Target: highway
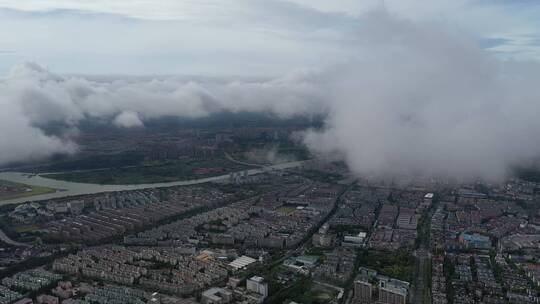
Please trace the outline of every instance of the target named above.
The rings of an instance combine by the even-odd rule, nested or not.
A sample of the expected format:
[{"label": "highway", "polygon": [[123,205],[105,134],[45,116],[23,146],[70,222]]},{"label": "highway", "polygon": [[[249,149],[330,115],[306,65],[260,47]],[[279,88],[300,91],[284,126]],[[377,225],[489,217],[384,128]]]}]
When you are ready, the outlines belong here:
[{"label": "highway", "polygon": [[249,163],[237,160],[232,157],[229,153],[225,152],[225,158],[232,162],[243,165],[257,167],[265,168],[269,166],[266,165],[252,163]]},{"label": "highway", "polygon": [[30,245],[22,243],[17,242],[11,239],[1,230],[0,231],[0,240],[5,243],[10,245],[17,246],[30,247]]}]

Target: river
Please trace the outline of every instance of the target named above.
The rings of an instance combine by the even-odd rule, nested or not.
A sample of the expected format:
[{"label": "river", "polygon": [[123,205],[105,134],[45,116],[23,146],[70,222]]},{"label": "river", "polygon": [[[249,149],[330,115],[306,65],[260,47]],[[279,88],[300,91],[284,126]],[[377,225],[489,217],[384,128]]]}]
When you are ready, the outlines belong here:
[{"label": "river", "polygon": [[[41,186],[55,189],[59,189],[56,192],[33,196],[10,199],[0,201],[0,205],[25,203],[25,202],[67,197],[72,196],[94,194],[108,192],[147,189],[154,188],[193,185],[216,181],[224,180],[228,178],[229,174],[197,179],[171,182],[143,184],[113,185],[105,185],[86,183],[79,183],[52,179],[37,175],[19,172],[0,172],[0,180],[4,180],[19,183],[36,186]],[[279,170],[301,166],[305,161],[297,161],[278,164],[262,168],[251,169],[247,170],[247,175],[253,175],[262,173],[271,170]],[[245,171],[239,171],[238,173]]]}]

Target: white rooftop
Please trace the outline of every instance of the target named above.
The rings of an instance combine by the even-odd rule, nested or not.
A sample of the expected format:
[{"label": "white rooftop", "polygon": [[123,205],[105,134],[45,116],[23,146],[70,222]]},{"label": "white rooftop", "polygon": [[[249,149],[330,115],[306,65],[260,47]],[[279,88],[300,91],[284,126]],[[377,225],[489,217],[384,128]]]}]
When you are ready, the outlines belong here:
[{"label": "white rooftop", "polygon": [[264,278],[259,276],[254,276],[249,279],[252,281],[254,281],[258,283],[262,283],[264,280]]},{"label": "white rooftop", "polygon": [[241,256],[228,265],[236,269],[237,270],[244,268],[249,265],[257,261],[257,260],[247,256]]}]

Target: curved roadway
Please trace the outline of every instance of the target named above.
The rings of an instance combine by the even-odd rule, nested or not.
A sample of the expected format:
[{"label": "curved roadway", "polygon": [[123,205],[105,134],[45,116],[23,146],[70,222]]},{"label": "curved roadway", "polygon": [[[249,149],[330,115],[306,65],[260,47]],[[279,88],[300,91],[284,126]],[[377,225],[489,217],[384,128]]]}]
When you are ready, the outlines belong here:
[{"label": "curved roadway", "polygon": [[0,241],[2,241],[7,244],[14,245],[12,246],[27,247],[31,247],[29,246],[31,245],[18,242],[15,241],[11,239],[1,230],[0,231]]}]

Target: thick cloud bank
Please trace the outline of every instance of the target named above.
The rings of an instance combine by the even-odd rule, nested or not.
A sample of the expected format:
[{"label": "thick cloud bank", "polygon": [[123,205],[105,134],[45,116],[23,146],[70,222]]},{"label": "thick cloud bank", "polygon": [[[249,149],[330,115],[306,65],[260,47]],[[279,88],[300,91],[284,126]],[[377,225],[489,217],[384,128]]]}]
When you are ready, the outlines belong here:
[{"label": "thick cloud bank", "polygon": [[125,128],[140,127],[144,126],[144,125],[139,116],[138,113],[131,111],[123,111],[115,117],[113,122],[116,126]]},{"label": "thick cloud bank", "polygon": [[529,65],[499,61],[461,34],[428,24],[417,24],[395,19],[382,12],[370,16],[366,22],[380,26],[364,27],[358,35],[359,59],[335,70],[335,78],[331,85],[331,112],[324,131],[307,133],[305,141],[312,150],[325,154],[342,156],[354,171],[365,174],[392,175],[403,173],[424,174],[460,178],[481,178],[494,179],[504,177],[510,167],[538,156],[540,152],[538,133],[540,129],[540,87],[534,84],[540,80],[540,68],[537,63]]},{"label": "thick cloud bank", "polygon": [[221,111],[266,111],[285,117],[299,113],[311,115],[324,112],[323,97],[325,93],[318,85],[319,74],[310,70],[294,72],[284,77],[265,81],[226,81],[219,79],[200,81],[188,81],[180,77],[162,77],[158,78],[142,77],[86,77],[57,75],[34,63],[24,63],[13,68],[9,74],[0,80],[0,146],[2,150],[0,154],[0,164],[37,159],[56,153],[72,153],[76,151],[76,147],[69,139],[46,135],[40,127],[50,123],[60,123],[75,128],[79,122],[85,119],[93,119],[107,122],[122,128],[143,127],[145,120],[168,116],[199,118]]},{"label": "thick cloud bank", "polygon": [[45,135],[38,126],[51,122],[61,122],[73,126],[83,119],[98,119],[108,121],[120,127],[142,127],[145,120],[168,115],[187,117],[202,117],[218,111],[264,111],[283,116],[299,114],[327,114],[324,130],[307,131],[303,139],[313,152],[344,159],[353,171],[359,174],[391,175],[405,173],[415,173],[462,178],[497,178],[505,176],[509,167],[540,155],[540,144],[537,133],[540,129],[540,89],[537,83],[540,78],[540,67],[536,64],[501,62],[481,48],[463,33],[451,31],[435,24],[420,24],[398,19],[381,11],[365,16],[356,33],[351,33],[348,47],[357,50],[355,58],[343,59],[343,63],[331,69],[297,71],[283,77],[264,81],[188,81],[178,77],[153,78],[113,78],[96,80],[92,78],[56,75],[36,64],[25,64],[15,67],[0,83],[1,102],[0,163],[41,157],[58,152],[74,152],[74,145],[67,140]]}]

